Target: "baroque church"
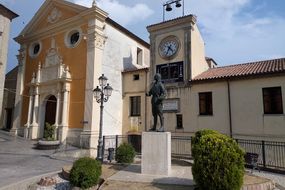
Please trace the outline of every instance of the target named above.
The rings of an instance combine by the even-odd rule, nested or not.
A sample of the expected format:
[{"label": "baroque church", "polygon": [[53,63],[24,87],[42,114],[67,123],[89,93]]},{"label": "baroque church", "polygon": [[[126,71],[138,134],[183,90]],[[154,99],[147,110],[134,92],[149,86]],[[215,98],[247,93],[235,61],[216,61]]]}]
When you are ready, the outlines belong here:
[{"label": "baroque church", "polygon": [[51,0],[45,2],[32,19],[15,40],[20,44],[17,89],[14,116],[13,130],[19,135],[32,139],[43,138],[45,123],[53,124],[57,131],[57,138],[62,142],[66,142],[86,148],[96,148],[99,134],[100,106],[96,101],[93,91],[99,84],[98,78],[104,73],[113,89],[112,95],[104,105],[103,128],[103,135],[139,134],[151,128],[153,123],[150,98],[145,96],[153,79],[154,73],[160,73],[167,92],[167,96],[163,104],[166,131],[181,135],[191,135],[202,128],[211,128],[236,138],[243,138],[281,141],[285,136],[285,116],[283,110],[284,106],[285,82],[285,59],[276,59],[219,67],[215,61],[205,55],[204,42],[197,25],[197,16],[189,15],[155,24],[147,27],[150,37],[150,44],[141,39],[108,17],[107,13],[95,4],[90,8],[85,7],[62,0]]}]

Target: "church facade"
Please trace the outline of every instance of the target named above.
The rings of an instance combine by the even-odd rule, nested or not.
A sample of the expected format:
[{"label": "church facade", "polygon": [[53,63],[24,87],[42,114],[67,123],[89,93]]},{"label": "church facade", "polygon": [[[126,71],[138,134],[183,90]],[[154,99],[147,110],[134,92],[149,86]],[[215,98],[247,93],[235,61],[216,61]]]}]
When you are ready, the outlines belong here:
[{"label": "church facade", "polygon": [[31,139],[37,139],[42,138],[46,122],[56,126],[57,138],[62,142],[68,142],[82,147],[93,148],[97,146],[99,130],[99,105],[94,97],[93,91],[99,83],[98,79],[103,73],[108,78],[108,82],[114,89],[112,94],[104,109],[104,122],[103,135],[110,135],[121,134],[122,128],[122,82],[121,71],[128,68],[141,68],[148,67],[149,51],[149,44],[139,38],[109,18],[107,13],[99,8],[95,4],[90,8],[85,7],[62,0],[53,0],[45,2],[32,19],[15,40],[21,45],[19,52],[19,61],[17,91],[13,128],[21,135]]}]

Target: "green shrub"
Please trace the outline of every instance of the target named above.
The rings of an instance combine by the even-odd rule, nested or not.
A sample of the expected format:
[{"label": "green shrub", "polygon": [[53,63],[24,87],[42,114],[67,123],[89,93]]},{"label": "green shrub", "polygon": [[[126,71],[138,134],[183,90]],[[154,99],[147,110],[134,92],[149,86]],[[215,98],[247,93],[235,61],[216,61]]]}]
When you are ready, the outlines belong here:
[{"label": "green shrub", "polygon": [[217,131],[209,129],[206,129],[198,131],[195,133],[195,138],[192,138],[191,140],[192,144],[198,144],[201,137],[205,135],[212,134],[219,134]]},{"label": "green shrub", "polygon": [[89,188],[99,183],[99,179],[101,175],[102,171],[101,163],[98,161],[92,158],[87,157],[83,157],[75,161],[72,168],[70,172],[70,181],[73,186],[76,186],[84,189]]},{"label": "green shrub", "polygon": [[116,159],[118,163],[132,163],[134,160],[135,154],[135,150],[132,145],[127,143],[124,143],[120,145],[117,149],[116,155]]},{"label": "green shrub", "polygon": [[44,131],[44,139],[50,141],[55,140],[55,127],[54,125],[50,125],[47,121],[45,124]]},{"label": "green shrub", "polygon": [[192,169],[193,176],[196,183],[201,190],[240,190],[243,183],[244,167],[244,152],[234,140],[230,138],[215,131],[207,130],[197,132],[195,136],[192,141],[192,155],[194,159],[194,163]]}]

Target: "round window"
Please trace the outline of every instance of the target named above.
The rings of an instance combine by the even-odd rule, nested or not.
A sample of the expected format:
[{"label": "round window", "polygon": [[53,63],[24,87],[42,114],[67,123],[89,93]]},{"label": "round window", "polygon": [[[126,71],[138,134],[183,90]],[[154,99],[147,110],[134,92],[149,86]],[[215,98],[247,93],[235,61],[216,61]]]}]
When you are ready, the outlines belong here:
[{"label": "round window", "polygon": [[40,45],[38,43],[34,45],[33,52],[34,55],[39,53],[40,47]]},{"label": "round window", "polygon": [[70,44],[72,45],[76,44],[79,40],[79,36],[80,36],[79,32],[75,32],[71,34],[70,39]]},{"label": "round window", "polygon": [[82,32],[80,28],[75,28],[77,29],[74,29],[66,33],[65,38],[65,45],[70,48],[74,48],[75,47],[80,43],[81,37]]},{"label": "round window", "polygon": [[30,57],[34,58],[34,57],[38,56],[41,50],[41,42],[36,42],[32,43],[29,49],[29,53]]}]

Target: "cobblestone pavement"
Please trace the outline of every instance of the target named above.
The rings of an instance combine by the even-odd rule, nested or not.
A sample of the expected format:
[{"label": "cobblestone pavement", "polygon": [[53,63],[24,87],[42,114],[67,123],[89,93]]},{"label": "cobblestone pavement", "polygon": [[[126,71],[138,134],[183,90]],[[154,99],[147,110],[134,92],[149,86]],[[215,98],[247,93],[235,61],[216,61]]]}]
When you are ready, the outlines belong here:
[{"label": "cobblestone pavement", "polygon": [[61,170],[62,166],[66,165],[70,165],[73,161],[72,159],[67,159],[63,158],[59,159],[49,157],[54,153],[54,150],[38,150],[34,149],[34,145],[38,142],[28,140],[18,137],[11,136],[6,132],[0,130],[0,188],[10,184],[14,183],[36,176],[52,172]]}]

